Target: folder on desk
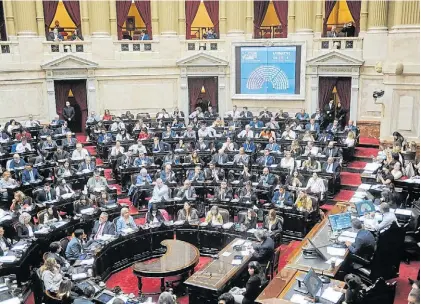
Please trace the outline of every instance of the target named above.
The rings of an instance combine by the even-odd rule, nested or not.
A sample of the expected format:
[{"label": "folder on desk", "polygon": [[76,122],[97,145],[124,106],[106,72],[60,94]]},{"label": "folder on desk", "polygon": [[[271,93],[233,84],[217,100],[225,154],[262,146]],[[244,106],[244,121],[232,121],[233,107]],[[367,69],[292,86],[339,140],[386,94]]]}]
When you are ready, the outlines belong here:
[{"label": "folder on desk", "polygon": [[343,297],[343,293],[339,291],[335,291],[332,287],[327,287],[329,288],[326,288],[321,296],[323,299],[327,300],[332,303],[340,303],[341,298]]},{"label": "folder on desk", "polygon": [[7,255],[8,256],[0,256],[0,263],[12,263],[16,261],[17,259],[17,257],[16,256],[12,256],[11,254],[11,256]]}]

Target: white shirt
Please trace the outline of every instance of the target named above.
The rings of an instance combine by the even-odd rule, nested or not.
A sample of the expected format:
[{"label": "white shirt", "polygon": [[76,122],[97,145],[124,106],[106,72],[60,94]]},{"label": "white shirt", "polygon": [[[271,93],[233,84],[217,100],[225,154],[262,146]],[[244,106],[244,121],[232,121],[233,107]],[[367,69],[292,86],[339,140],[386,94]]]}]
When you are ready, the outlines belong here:
[{"label": "white shirt", "polygon": [[207,137],[207,136],[211,137],[215,137],[216,131],[215,129],[210,127],[206,127],[205,130],[199,129],[198,132],[198,137]]},{"label": "white shirt", "polygon": [[131,151],[135,154],[139,154],[140,152],[145,154],[146,152],[147,154],[146,147],[143,145],[139,147],[139,145],[135,144],[129,147],[129,151]]},{"label": "white shirt", "polygon": [[392,224],[394,222],[396,222],[399,227],[399,225],[397,219],[394,213],[391,212],[387,212],[383,214],[383,220],[379,223],[376,222],[375,226],[376,230],[381,231],[381,230],[389,228]]},{"label": "white shirt", "polygon": [[27,227],[28,231],[28,235],[29,237],[33,237],[34,235],[32,228],[30,225],[24,225]]},{"label": "white shirt", "polygon": [[296,133],[292,130],[288,131],[290,132],[284,131],[282,134],[282,138],[291,139],[295,139],[296,137]]},{"label": "white shirt", "polygon": [[239,118],[241,113],[239,110],[233,111],[234,110],[226,112],[225,116],[227,117],[230,116],[234,118]]},{"label": "white shirt", "polygon": [[0,241],[0,247],[2,250],[4,252],[8,250],[8,248],[6,244],[3,240],[2,238]]},{"label": "white shirt", "polygon": [[76,148],[73,152],[72,155],[72,160],[80,160],[85,159],[88,155],[89,157],[89,155],[88,151],[84,148],[82,148],[79,152]]},{"label": "white shirt", "polygon": [[120,130],[122,129],[126,129],[125,126],[126,125],[122,122],[114,122],[111,126],[111,131],[116,131],[120,129]]},{"label": "white shirt", "polygon": [[333,173],[333,163],[329,164],[328,162],[326,169],[326,172],[329,173]]},{"label": "white shirt", "polygon": [[294,158],[291,157],[288,159],[285,157],[281,159],[281,167],[283,168],[287,168],[291,170],[293,170],[295,163],[295,162]]},{"label": "white shirt", "polygon": [[31,145],[28,143],[27,142],[24,146],[22,143],[18,143],[20,144],[17,144],[16,148],[16,152],[18,153],[22,153],[25,152],[26,149],[31,150]]},{"label": "white shirt", "polygon": [[111,151],[111,155],[114,156],[118,155],[119,153],[123,154],[124,152],[124,147],[121,147],[121,145],[118,149],[115,145],[114,147],[112,147]]},{"label": "white shirt", "polygon": [[29,120],[25,122],[24,125],[24,126],[29,128],[30,127],[34,127],[39,125],[40,124],[36,121],[32,120],[32,121]]},{"label": "white shirt", "polygon": [[353,147],[355,144],[355,140],[351,138],[346,138],[345,143],[347,146],[348,147]]},{"label": "white shirt", "polygon": [[310,189],[311,192],[316,193],[324,193],[325,191],[325,187],[322,179],[320,178],[315,179],[312,177],[308,180],[307,187],[305,188]]},{"label": "white shirt", "polygon": [[244,130],[240,132],[237,136],[237,137],[241,138],[245,137],[249,138],[253,138],[254,134],[252,130]]},{"label": "white shirt", "polygon": [[229,143],[229,144],[225,142],[222,147],[222,150],[234,151],[234,145],[233,143]]}]

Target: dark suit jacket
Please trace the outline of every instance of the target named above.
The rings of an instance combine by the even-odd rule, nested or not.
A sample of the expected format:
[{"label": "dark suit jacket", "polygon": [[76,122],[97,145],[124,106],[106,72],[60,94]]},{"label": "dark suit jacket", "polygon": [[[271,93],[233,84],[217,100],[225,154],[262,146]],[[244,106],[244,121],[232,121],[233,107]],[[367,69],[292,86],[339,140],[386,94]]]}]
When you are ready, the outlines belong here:
[{"label": "dark suit jacket", "polygon": [[[228,188],[226,188],[225,192],[225,196],[224,200],[231,200],[233,198],[233,194],[232,189]],[[220,200],[222,200],[222,198],[221,189],[219,188],[216,190],[215,197],[216,198]]]},{"label": "dark suit jacket", "polygon": [[275,232],[281,232],[283,229],[282,224],[283,224],[280,218],[277,218],[277,219],[274,224],[270,224],[269,218],[268,215],[265,219],[264,224],[264,228],[268,230],[269,230],[269,225],[271,225],[271,231],[272,233]]},{"label": "dark suit jacket", "polygon": [[[292,196],[289,192],[285,191],[284,194],[284,199],[283,201],[284,205],[291,206],[294,204]],[[278,199],[279,201],[280,196],[280,192],[278,191],[276,191],[273,196],[272,198],[272,202],[273,204],[277,204]]]},{"label": "dark suit jacket", "polygon": [[[22,173],[22,183],[25,183],[30,182],[30,175],[28,170],[23,170]],[[33,174],[35,180],[40,179],[42,179],[41,178],[37,170],[38,169],[32,168]]]},{"label": "dark suit jacket", "polygon": [[254,249],[253,258],[262,264],[268,262],[272,257],[274,253],[274,242],[271,237],[267,237],[267,238],[262,244],[254,245]]},{"label": "dark suit jacket", "polygon": [[[205,168],[204,170],[205,180],[211,180],[213,179],[212,174],[212,170],[209,168]],[[218,175],[219,180],[223,180],[225,175],[225,173],[223,169],[219,168],[215,168],[215,169],[217,173],[217,177]]]},{"label": "dark suit jacket", "polygon": [[263,156],[258,159],[258,164],[261,166],[271,166],[274,162],[275,160],[273,156],[269,155],[268,157],[267,155],[267,159],[266,161],[266,156]]},{"label": "dark suit jacket", "polygon": [[[18,238],[24,238],[29,237],[29,232],[28,228],[24,225],[20,223],[16,226],[16,230],[17,232]],[[36,230],[35,226],[32,223],[28,224],[32,227],[32,231],[35,232]]]},{"label": "dark suit jacket", "polygon": [[372,233],[369,231],[363,229],[359,231],[358,232],[355,241],[349,248],[349,251],[354,254],[362,257],[366,259],[369,259],[373,255],[376,243],[375,239]]},{"label": "dark suit jacket", "polygon": [[82,245],[80,241],[75,237],[73,237],[68,244],[66,248],[65,254],[67,259],[70,260],[76,260],[82,252]]},{"label": "dark suit jacket", "polygon": [[[81,171],[86,170],[88,166],[87,166],[86,162],[82,162],[79,167],[79,171]],[[90,170],[93,171],[96,169],[96,166],[95,162],[91,161],[90,166]]]},{"label": "dark suit jacket", "polygon": [[[339,173],[340,169],[339,171],[340,168],[338,163],[334,162],[333,161],[333,166],[332,170],[335,175],[339,174],[340,172]],[[327,173],[326,170],[328,166],[328,164],[329,163],[325,162],[322,167],[322,171]]]},{"label": "dark suit jacket", "polygon": [[[152,211],[148,211],[146,215],[146,223],[152,223],[153,220]],[[159,210],[157,210],[157,214],[156,216],[160,223],[163,223],[165,220],[162,214]]]},{"label": "dark suit jacket", "polygon": [[[40,202],[44,202],[47,201],[47,192],[44,190],[40,190],[42,191],[39,191],[37,196],[36,199],[36,200]],[[57,199],[56,198],[56,193],[54,189],[50,189],[50,194],[51,200]]]},{"label": "dark suit jacket", "polygon": [[[337,147],[333,147],[332,150],[332,157],[340,157],[341,155],[340,151]],[[327,157],[331,156],[330,155],[330,149],[331,148],[327,147],[323,150],[323,154]]]},{"label": "dark suit jacket", "polygon": [[[317,133],[321,132],[320,131],[320,127],[318,123],[315,123],[314,126],[314,131]],[[311,128],[311,124],[309,123],[307,123],[305,127],[306,130],[310,130]]]},{"label": "dark suit jacket", "polygon": [[240,115],[243,117],[248,118],[253,118],[253,113],[250,111],[242,111]]},{"label": "dark suit jacket", "polygon": [[57,161],[61,160],[65,160],[69,158],[70,158],[70,156],[68,152],[67,151],[63,151],[63,152],[59,154],[60,153],[54,152],[53,156],[53,160],[57,162]]},{"label": "dark suit jacket", "polygon": [[[12,244],[7,240],[8,239],[4,237],[0,237],[0,240],[3,240],[6,246],[10,249],[12,246]],[[3,250],[0,248],[0,255],[3,256],[4,254]]]},{"label": "dark suit jacket", "polygon": [[58,264],[62,267],[64,267],[66,265],[66,261],[63,257],[56,253],[48,252],[47,254],[47,258],[54,258]]},{"label": "dark suit jacket", "polygon": [[[102,234],[115,235],[116,233],[116,229],[115,225],[111,222],[107,221],[103,229]],[[94,226],[91,233],[91,237],[93,237],[97,234],[100,224],[98,220],[96,222],[95,220]]]},{"label": "dark suit jacket", "polygon": [[261,292],[260,288],[261,284],[261,280],[259,276],[258,275],[254,275],[249,278],[249,279],[246,284],[246,290],[243,294],[244,298],[243,299],[242,304],[253,304],[255,300]]},{"label": "dark suit jacket", "polygon": [[[213,162],[215,163],[219,163],[219,158],[220,154],[218,153],[214,155],[212,159]],[[224,154],[221,155],[222,159],[222,163],[224,163],[228,162],[228,155]]]},{"label": "dark suit jacket", "polygon": [[71,120],[74,118],[75,114],[75,112],[74,107],[70,106],[68,107],[64,107],[63,110],[62,114],[66,121],[67,120],[70,118]]},{"label": "dark suit jacket", "polygon": [[[267,179],[266,183],[270,185],[273,185],[275,181],[275,176],[271,173],[269,173]],[[263,176],[262,174],[259,180],[259,181],[263,181]]]}]

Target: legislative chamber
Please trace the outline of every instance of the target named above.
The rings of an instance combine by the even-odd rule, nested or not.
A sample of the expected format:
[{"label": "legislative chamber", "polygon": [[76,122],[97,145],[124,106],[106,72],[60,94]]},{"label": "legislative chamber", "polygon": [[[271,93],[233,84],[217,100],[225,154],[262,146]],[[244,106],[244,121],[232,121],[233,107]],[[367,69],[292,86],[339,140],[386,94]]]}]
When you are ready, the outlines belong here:
[{"label": "legislative chamber", "polygon": [[0,304],[55,304],[62,303],[91,304],[153,303],[160,304],[252,304],[257,303],[390,304],[420,304],[420,63],[420,5],[418,1],[318,0],[97,0],[2,0],[0,8]]}]

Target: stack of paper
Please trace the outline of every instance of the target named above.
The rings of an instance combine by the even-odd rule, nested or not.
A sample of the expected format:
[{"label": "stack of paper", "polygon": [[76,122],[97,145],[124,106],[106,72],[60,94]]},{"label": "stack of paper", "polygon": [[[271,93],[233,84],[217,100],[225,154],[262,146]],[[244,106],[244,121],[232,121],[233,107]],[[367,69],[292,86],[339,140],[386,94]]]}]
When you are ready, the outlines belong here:
[{"label": "stack of paper", "polygon": [[327,287],[329,288],[326,288],[321,296],[322,298],[327,300],[333,303],[338,303],[342,297],[343,295],[343,293],[339,291],[335,291],[332,287]]},{"label": "stack of paper", "polygon": [[327,253],[332,256],[339,256],[343,257],[345,254],[346,253],[346,249],[344,248],[339,248],[328,246],[327,249]]},{"label": "stack of paper", "polygon": [[309,302],[305,299],[305,295],[295,294],[291,297],[290,302],[300,304],[306,304]]},{"label": "stack of paper", "polygon": [[12,263],[16,261],[17,259],[17,257],[15,256],[10,255],[10,256],[8,255],[6,256],[0,256],[0,263]]}]

